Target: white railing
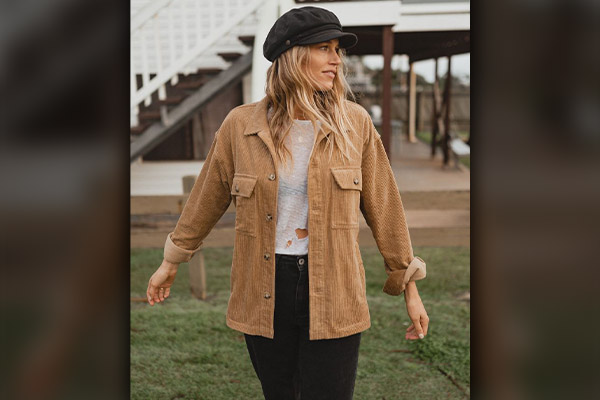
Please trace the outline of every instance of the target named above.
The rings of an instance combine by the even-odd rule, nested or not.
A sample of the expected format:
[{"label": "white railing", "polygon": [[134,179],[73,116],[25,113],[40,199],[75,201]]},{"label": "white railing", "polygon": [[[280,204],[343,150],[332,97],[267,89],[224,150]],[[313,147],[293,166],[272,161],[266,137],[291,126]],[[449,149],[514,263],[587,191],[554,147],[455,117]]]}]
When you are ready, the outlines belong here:
[{"label": "white railing", "polygon": [[[165,84],[170,81],[175,85],[179,73],[192,72],[197,67],[199,56],[206,55],[209,59],[211,48],[223,40],[231,50],[231,42],[226,39],[235,29],[243,29],[245,21],[255,21],[255,17],[252,16],[265,0],[153,0],[141,5],[131,17],[131,92],[130,96],[131,116],[130,126],[136,126],[140,103],[151,104],[151,95],[157,91],[159,100],[164,100],[166,96]],[[136,81],[136,75],[141,75],[142,84],[139,88]],[[239,49],[245,49],[240,42]]]}]

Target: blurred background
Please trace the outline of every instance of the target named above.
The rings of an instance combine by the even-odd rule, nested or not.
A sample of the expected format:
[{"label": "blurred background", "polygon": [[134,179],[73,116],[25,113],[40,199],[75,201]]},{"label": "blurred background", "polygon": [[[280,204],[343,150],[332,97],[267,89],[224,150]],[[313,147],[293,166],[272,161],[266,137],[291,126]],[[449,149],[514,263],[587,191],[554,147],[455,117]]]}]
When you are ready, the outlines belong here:
[{"label": "blurred background", "polygon": [[[361,2],[349,2],[336,13],[362,43],[379,43],[380,47],[349,55],[349,81],[389,142],[386,148],[394,167],[427,164],[445,186],[449,176],[469,176],[468,187],[444,188],[446,195],[423,198],[401,193],[413,210],[412,234],[426,248],[428,240],[462,240],[445,247],[472,247],[469,293],[474,295],[472,387],[465,396],[488,398],[593,398],[598,396],[598,273],[597,253],[600,194],[600,3],[590,0],[482,2],[416,2],[391,0],[378,8],[361,5],[365,19],[381,15],[407,17],[398,29],[392,20],[371,31],[343,14]],[[130,245],[139,249],[144,223],[136,213],[135,168],[154,162],[200,162],[217,120],[196,111],[161,142],[138,141],[158,123],[175,127],[168,86],[203,79],[192,71],[170,76],[153,90],[132,94],[160,74],[134,54],[156,39],[153,24],[146,22],[148,33],[137,37],[133,2],[81,0],[23,1],[0,3],[0,154],[2,195],[0,199],[3,259],[2,345],[7,359],[1,385],[5,399],[129,398],[130,316]],[[449,42],[462,47],[468,30],[468,51],[417,60],[406,46],[425,42],[406,35],[423,30],[462,33]],[[254,100],[262,85],[252,83],[253,73],[238,63],[242,78],[234,74],[230,107]],[[469,20],[466,28],[413,22],[440,13]],[[263,62],[246,55],[252,47],[232,52],[225,68],[202,76],[218,76],[238,61],[251,61],[253,72]],[[150,250],[173,219],[157,217],[147,232]],[[418,187],[420,179],[403,182],[400,176],[398,185],[422,196],[441,191]],[[180,203],[167,203],[161,215],[172,215]],[[471,131],[476,135],[473,168],[470,162]],[[435,57],[438,61],[438,105],[435,101]],[[470,210],[470,173],[473,169],[473,217]],[[451,234],[431,234],[446,222]],[[468,191],[468,217],[464,217],[464,193]],[[184,194],[183,178],[178,176],[176,190]],[[456,195],[452,207],[437,205]],[[320,1],[319,6],[337,7],[336,2]],[[439,207],[419,210],[419,203]],[[153,1],[154,8],[172,2]],[[468,68],[471,51],[474,74]],[[403,155],[406,149],[424,149]],[[431,143],[436,125],[439,135]],[[448,212],[432,216],[439,208]],[[199,171],[196,163],[189,175]],[[132,153],[142,147],[148,152]]]}]

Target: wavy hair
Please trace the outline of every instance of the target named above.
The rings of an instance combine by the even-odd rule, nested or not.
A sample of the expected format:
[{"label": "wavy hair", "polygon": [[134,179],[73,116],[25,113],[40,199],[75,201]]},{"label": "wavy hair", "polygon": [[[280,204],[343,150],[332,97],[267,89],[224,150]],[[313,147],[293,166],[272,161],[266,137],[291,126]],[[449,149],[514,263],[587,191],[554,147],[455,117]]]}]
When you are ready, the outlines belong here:
[{"label": "wavy hair", "polygon": [[346,99],[356,100],[345,78],[346,68],[345,52],[341,48],[339,55],[341,60],[331,90],[320,91],[314,88],[320,86],[315,77],[309,73],[308,66],[310,62],[310,48],[306,46],[295,46],[279,56],[269,68],[267,72],[266,93],[269,105],[268,121],[278,159],[286,166],[288,157],[292,160],[291,153],[284,144],[285,137],[290,134],[295,109],[303,113],[304,117],[311,121],[316,133],[318,120],[321,124],[321,128],[333,132],[327,137],[330,161],[335,147],[343,159],[350,159],[350,151],[359,152],[352,143],[349,135],[354,134],[349,117],[349,112]]}]

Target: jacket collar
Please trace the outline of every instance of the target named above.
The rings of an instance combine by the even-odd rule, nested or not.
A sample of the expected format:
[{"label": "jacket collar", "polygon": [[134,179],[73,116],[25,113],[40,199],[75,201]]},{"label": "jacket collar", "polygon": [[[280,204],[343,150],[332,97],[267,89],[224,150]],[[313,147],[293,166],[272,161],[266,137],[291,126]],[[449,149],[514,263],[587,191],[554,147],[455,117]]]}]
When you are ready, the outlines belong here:
[{"label": "jacket collar", "polygon": [[[250,117],[250,120],[244,131],[244,136],[257,134],[265,143],[274,155],[274,147],[267,119],[268,99],[266,96],[257,103]],[[319,129],[315,143],[315,148],[319,141],[332,132],[328,129]]]}]

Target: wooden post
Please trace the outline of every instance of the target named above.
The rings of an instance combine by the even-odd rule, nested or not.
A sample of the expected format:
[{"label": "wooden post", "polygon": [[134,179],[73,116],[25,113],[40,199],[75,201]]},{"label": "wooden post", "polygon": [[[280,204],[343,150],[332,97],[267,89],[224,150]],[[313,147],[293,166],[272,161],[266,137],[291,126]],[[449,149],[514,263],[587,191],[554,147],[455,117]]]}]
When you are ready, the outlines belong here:
[{"label": "wooden post", "polygon": [[447,76],[444,93],[445,112],[444,119],[444,135],[442,144],[444,160],[443,161],[444,166],[448,165],[450,157],[449,151],[450,151],[449,145],[450,139],[450,107],[451,85],[451,81],[452,77],[451,72],[451,55],[448,58],[448,65]]},{"label": "wooden post", "polygon": [[416,75],[414,69],[414,63],[410,62],[409,65],[409,92],[408,94],[409,99],[408,127],[408,140],[412,143],[416,142],[415,134],[416,118],[415,120],[416,112]]},{"label": "wooden post", "polygon": [[424,104],[423,100],[424,94],[422,90],[417,92],[417,107],[416,120],[417,130],[422,131],[424,131],[424,118],[423,118],[425,113],[424,108]]},{"label": "wooden post", "polygon": [[191,191],[197,178],[198,177],[191,175],[187,175],[189,176],[184,176],[182,179],[183,189],[183,193],[188,195]]},{"label": "wooden post", "polygon": [[394,37],[391,26],[383,27],[383,41],[382,45],[384,61],[383,69],[382,90],[383,94],[382,115],[382,142],[383,144],[389,159],[391,159],[391,150],[390,146],[391,138],[391,114],[392,92],[392,84],[391,80],[392,76],[391,65],[391,61],[393,53]]},{"label": "wooden post", "polygon": [[[194,255],[189,262],[189,274],[191,291],[194,297],[202,300],[206,299],[206,277],[204,259],[202,249],[199,249]],[[183,188],[184,194],[189,194],[196,180],[196,176],[183,176]]]},{"label": "wooden post", "polygon": [[189,267],[190,285],[193,296],[199,299],[204,300],[206,299],[206,277],[204,263],[204,258],[202,250],[200,248],[192,258],[189,263]]},{"label": "wooden post", "polygon": [[439,110],[438,106],[439,90],[438,64],[438,59],[436,57],[435,61],[434,74],[434,83],[432,93],[433,106],[432,109],[432,117],[431,130],[432,134],[431,139],[431,155],[432,159],[435,156],[437,148],[438,122],[439,115],[438,117]]}]

